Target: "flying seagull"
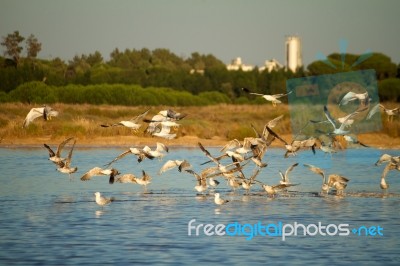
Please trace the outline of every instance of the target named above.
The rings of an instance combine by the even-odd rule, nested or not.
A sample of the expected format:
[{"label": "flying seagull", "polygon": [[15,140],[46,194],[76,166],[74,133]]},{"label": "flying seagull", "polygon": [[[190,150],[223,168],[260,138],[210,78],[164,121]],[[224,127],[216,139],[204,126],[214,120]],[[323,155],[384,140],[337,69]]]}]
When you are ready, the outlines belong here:
[{"label": "flying seagull", "polygon": [[65,158],[61,158],[61,152],[64,147],[69,141],[73,139],[73,137],[71,137],[66,139],[58,145],[56,152],[55,152],[46,144],[44,144],[44,147],[48,150],[49,154],[49,160],[51,161],[60,167],[61,167],[65,164],[64,163]]},{"label": "flying seagull", "polygon": [[117,123],[111,124],[102,124],[101,127],[109,127],[120,126],[124,126],[133,130],[136,131],[141,127],[141,124],[138,123],[146,116],[150,109],[148,109],[143,113],[129,120],[125,121],[121,121]]},{"label": "flying seagull", "polygon": [[242,88],[243,91],[249,94],[261,96],[266,100],[272,102],[273,106],[277,106],[275,105],[282,102],[281,101],[277,99],[280,98],[284,96],[286,96],[292,92],[292,91],[289,92],[285,94],[284,93],[280,94],[272,94],[274,95],[263,94],[251,92],[248,88]]},{"label": "flying seagull", "polygon": [[45,105],[43,107],[33,108],[30,110],[26,117],[24,121],[23,126],[25,128],[37,118],[42,117],[45,121],[50,120],[51,120],[52,117],[58,116],[59,112],[54,110],[50,107]]}]

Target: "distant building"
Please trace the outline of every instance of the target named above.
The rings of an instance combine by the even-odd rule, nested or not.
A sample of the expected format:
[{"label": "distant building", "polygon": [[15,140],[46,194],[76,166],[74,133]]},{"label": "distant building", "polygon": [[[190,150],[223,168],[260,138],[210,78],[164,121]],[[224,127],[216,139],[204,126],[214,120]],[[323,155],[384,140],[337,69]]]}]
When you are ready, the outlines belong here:
[{"label": "distant building", "polygon": [[238,58],[232,60],[231,64],[228,64],[227,66],[227,70],[232,71],[236,71],[240,69],[243,71],[252,71],[254,68],[254,66],[250,65],[246,65],[242,63],[242,61],[240,57],[236,57]]},{"label": "distant building", "polygon": [[265,60],[264,66],[261,66],[259,69],[260,72],[267,70],[269,72],[271,72],[273,70],[277,70],[283,67],[283,65],[279,63],[276,59]]},{"label": "distant building", "polygon": [[288,36],[287,35],[285,44],[286,50],[286,68],[289,69],[294,72],[300,67],[302,66],[302,50],[301,41],[300,37],[296,36]]}]

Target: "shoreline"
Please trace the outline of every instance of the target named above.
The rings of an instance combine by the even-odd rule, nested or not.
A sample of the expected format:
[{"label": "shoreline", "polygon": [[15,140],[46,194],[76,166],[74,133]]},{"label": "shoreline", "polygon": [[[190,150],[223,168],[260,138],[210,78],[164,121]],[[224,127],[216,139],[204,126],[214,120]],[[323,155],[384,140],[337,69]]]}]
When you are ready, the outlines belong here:
[{"label": "shoreline", "polygon": [[[146,145],[151,146],[156,145],[157,142],[161,142],[170,147],[187,148],[197,148],[199,142],[208,147],[223,147],[229,140],[219,137],[215,137],[208,139],[200,138],[196,136],[184,136],[169,140],[161,138],[133,136],[127,136],[99,137],[88,138],[76,137],[76,148],[88,148],[123,148]],[[10,149],[27,148],[42,148],[45,143],[52,146],[56,146],[66,138],[60,137],[57,138],[50,136],[45,137],[40,137],[18,138],[13,139],[9,138],[2,138],[0,142],[0,148]],[[400,149],[400,142],[398,138],[394,139],[384,134],[364,134],[359,136],[359,140],[371,148],[378,149],[391,149],[396,150]],[[278,141],[274,141],[270,147],[273,148],[284,148],[283,144]],[[281,137],[288,140],[292,138],[291,134],[286,134]],[[354,144],[351,148],[357,148]]]}]

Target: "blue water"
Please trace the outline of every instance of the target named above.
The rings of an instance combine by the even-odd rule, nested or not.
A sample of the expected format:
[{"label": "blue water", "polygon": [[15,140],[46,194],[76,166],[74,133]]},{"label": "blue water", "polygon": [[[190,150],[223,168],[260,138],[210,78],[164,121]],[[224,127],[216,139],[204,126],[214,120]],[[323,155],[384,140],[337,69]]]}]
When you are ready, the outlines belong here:
[{"label": "blue water", "polygon": [[[112,165],[122,173],[131,173],[140,176],[142,169],[154,177],[145,194],[142,186],[131,184],[108,184],[108,177],[94,177],[91,181],[83,182],[79,180],[80,176],[92,167],[101,166],[120,154],[125,148],[106,148],[84,149],[77,144],[72,161],[72,166],[79,166],[72,181],[65,175],[56,171],[44,148],[20,149],[0,149],[0,265],[18,264],[22,265],[109,264],[145,263],[178,265],[205,264],[247,265],[252,264],[318,265],[325,264],[371,264],[400,265],[400,233],[400,171],[391,171],[386,179],[391,186],[386,194],[379,188],[380,176],[384,166],[373,166],[382,153],[400,155],[398,150],[355,149],[335,154],[332,158],[320,152],[315,155],[308,151],[300,152],[297,157],[283,158],[284,151],[280,149],[269,149],[263,160],[269,164],[258,177],[260,181],[271,184],[279,183],[278,170],[285,171],[287,167],[295,162],[300,162],[290,176],[292,182],[301,184],[274,198],[268,197],[257,184],[247,196],[243,190],[231,192],[222,178],[218,190],[223,198],[230,200],[226,205],[218,206],[214,204],[212,192],[204,196],[196,195],[194,177],[186,173],[179,173],[176,168],[159,175],[158,170],[168,159],[188,159],[196,172],[204,168],[200,164],[208,159],[198,148],[188,149],[172,147],[162,161],[146,160],[139,164],[131,154]],[[288,229],[296,224],[310,225],[310,235],[314,232],[312,224],[330,225],[332,236],[312,235],[304,236],[300,227],[297,236],[289,236],[283,241],[281,236],[256,235],[249,241],[250,230],[246,224],[288,224]],[[322,181],[321,177],[302,167],[303,162],[325,168],[327,173],[338,173],[350,178],[345,197],[319,196]],[[191,224],[196,227],[200,224],[227,225],[236,223],[246,227],[245,235],[206,236],[203,227],[199,227],[198,237],[194,228],[188,236],[188,223],[193,219],[197,220]],[[92,194],[97,191],[116,200],[103,208],[96,204]],[[340,236],[334,230],[339,224],[348,224],[349,235]],[[367,236],[363,228],[359,235],[350,231],[361,226],[369,227],[376,236]],[[218,154],[218,148],[208,148],[212,154]],[[254,168],[250,164],[245,169],[249,174]],[[231,234],[239,229],[231,227]]]}]

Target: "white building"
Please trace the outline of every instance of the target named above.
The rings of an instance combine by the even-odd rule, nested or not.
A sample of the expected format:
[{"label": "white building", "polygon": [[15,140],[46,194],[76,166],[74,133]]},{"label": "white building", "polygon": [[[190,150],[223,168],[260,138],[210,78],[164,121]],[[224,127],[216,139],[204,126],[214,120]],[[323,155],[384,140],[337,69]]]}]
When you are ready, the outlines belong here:
[{"label": "white building", "polygon": [[283,65],[279,63],[276,59],[265,60],[264,66],[261,66],[259,69],[260,72],[267,70],[269,72],[271,72],[273,70],[277,70],[283,67]]},{"label": "white building", "polygon": [[287,69],[289,69],[294,72],[298,69],[297,68],[302,66],[302,50],[301,41],[300,37],[296,36],[288,36],[287,35],[285,44],[286,50],[286,65]]},{"label": "white building", "polygon": [[236,71],[240,69],[243,71],[252,71],[254,68],[254,66],[250,65],[243,64],[242,61],[240,57],[236,57],[238,58],[232,60],[231,64],[228,64],[227,66],[227,70],[232,71]]}]

